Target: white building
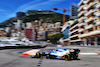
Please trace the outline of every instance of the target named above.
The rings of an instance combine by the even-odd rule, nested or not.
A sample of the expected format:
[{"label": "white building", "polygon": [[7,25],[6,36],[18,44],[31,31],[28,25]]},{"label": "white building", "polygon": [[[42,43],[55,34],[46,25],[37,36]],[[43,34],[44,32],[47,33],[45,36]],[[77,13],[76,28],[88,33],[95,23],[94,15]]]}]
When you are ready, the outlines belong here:
[{"label": "white building", "polygon": [[81,13],[78,14],[79,18],[80,28],[81,28],[80,32],[80,36],[78,36],[82,39],[82,43],[80,43],[86,46],[96,45],[94,46],[100,45],[100,0],[81,0],[79,4],[77,4],[81,7],[77,10]]}]

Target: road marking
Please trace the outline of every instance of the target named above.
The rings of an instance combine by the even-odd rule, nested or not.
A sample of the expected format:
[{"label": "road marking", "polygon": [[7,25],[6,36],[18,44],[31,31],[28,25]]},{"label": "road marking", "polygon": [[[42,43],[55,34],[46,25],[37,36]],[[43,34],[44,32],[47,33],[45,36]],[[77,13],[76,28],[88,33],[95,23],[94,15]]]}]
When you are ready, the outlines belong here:
[{"label": "road marking", "polygon": [[100,53],[78,53],[78,55],[100,55]]},{"label": "road marking", "polygon": [[37,67],[40,67],[42,63],[43,59],[43,57],[41,57],[39,63],[38,61]]}]

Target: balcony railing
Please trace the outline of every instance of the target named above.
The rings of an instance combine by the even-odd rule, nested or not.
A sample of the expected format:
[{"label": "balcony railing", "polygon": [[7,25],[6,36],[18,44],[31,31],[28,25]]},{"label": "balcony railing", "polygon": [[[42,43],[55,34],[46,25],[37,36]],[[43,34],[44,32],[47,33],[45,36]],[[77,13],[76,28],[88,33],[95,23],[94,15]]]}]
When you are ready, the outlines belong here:
[{"label": "balcony railing", "polygon": [[85,19],[84,18],[84,17],[82,17],[77,20],[80,22]]},{"label": "balcony railing", "polygon": [[81,11],[78,15],[79,17],[84,14],[84,11]]},{"label": "balcony railing", "polygon": [[85,29],[89,29],[93,27],[92,23],[91,25],[85,27]]},{"label": "balcony railing", "polygon": [[92,0],[87,0],[86,3],[88,3]]},{"label": "balcony railing", "polygon": [[84,23],[80,23],[79,26],[80,28],[83,24],[84,26]]},{"label": "balcony railing", "polygon": [[79,33],[80,32],[84,31],[84,29],[79,29]]},{"label": "balcony railing", "polygon": [[80,11],[85,7],[83,6],[79,6],[81,7],[77,10]]},{"label": "balcony railing", "polygon": [[84,15],[87,16],[88,16],[94,12],[94,10],[91,10]]},{"label": "balcony railing", "polygon": [[95,23],[97,24],[95,25],[100,25],[100,21],[99,21]]},{"label": "balcony railing", "polygon": [[100,4],[97,4],[96,8],[100,8]]},{"label": "balcony railing", "polygon": [[92,31],[88,33],[84,34],[83,34],[79,36],[80,38],[90,36],[100,34],[100,30],[94,30],[96,31]]},{"label": "balcony railing", "polygon": [[77,31],[79,31],[79,29],[77,29],[71,32],[69,33],[71,34]]},{"label": "balcony railing", "polygon": [[81,0],[79,4],[77,5],[80,6],[83,4],[83,0]]},{"label": "balcony railing", "polygon": [[74,40],[70,40],[70,42],[76,42],[81,41],[81,39],[78,39]]},{"label": "balcony railing", "polygon": [[95,18],[91,17],[85,21],[87,23],[94,20],[94,19]]},{"label": "balcony railing", "polygon": [[71,30],[75,28],[75,27],[79,25],[80,24],[78,24],[74,25],[74,26],[69,29]]},{"label": "balcony railing", "polygon": [[98,17],[100,17],[100,12],[99,12],[95,15]]},{"label": "balcony railing", "polygon": [[78,37],[80,35],[78,34],[74,35],[69,37],[69,38]]},{"label": "balcony railing", "polygon": [[88,0],[82,2],[85,4],[86,4]]},{"label": "balcony railing", "polygon": [[87,6],[87,10],[94,5],[94,2],[92,2]]}]

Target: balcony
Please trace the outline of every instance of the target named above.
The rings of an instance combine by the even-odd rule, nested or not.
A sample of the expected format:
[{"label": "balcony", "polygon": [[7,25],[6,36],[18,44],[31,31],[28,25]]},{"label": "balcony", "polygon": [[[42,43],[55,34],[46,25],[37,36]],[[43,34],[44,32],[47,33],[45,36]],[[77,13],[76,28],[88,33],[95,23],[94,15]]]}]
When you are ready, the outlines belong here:
[{"label": "balcony", "polygon": [[80,35],[78,34],[74,35],[69,37],[69,38],[78,37]]},{"label": "balcony", "polygon": [[77,24],[72,27],[69,29],[71,30],[78,26],[80,24]]},{"label": "balcony", "polygon": [[100,4],[97,4],[96,8],[99,9],[100,9]]},{"label": "balcony", "polygon": [[88,0],[82,2],[85,4],[86,4]]},{"label": "balcony", "polygon": [[79,33],[80,32],[84,31],[84,29],[79,29]]},{"label": "balcony", "polygon": [[92,23],[91,25],[85,27],[85,29],[89,29],[93,27]]},{"label": "balcony", "polygon": [[95,18],[91,17],[85,21],[87,23],[93,21],[94,19]]},{"label": "balcony", "polygon": [[79,26],[80,28],[83,24],[84,26],[84,23],[80,23]]},{"label": "balcony", "polygon": [[94,12],[94,10],[91,10],[84,15],[87,16],[88,16]]},{"label": "balcony", "polygon": [[77,29],[73,31],[68,34],[71,34],[78,31],[80,29]]},{"label": "balcony", "polygon": [[97,0],[98,3],[100,3],[100,0]]},{"label": "balcony", "polygon": [[88,3],[92,0],[87,0],[86,3]]},{"label": "balcony", "polygon": [[93,0],[86,0],[86,4],[90,4],[88,3],[93,2]]},{"label": "balcony", "polygon": [[83,18],[85,17],[81,17],[81,19],[80,17],[78,21],[80,22],[85,19]]},{"label": "balcony", "polygon": [[71,42],[76,42],[81,41],[81,39],[78,39],[74,40],[69,41]]},{"label": "balcony", "polygon": [[79,6],[81,7],[77,10],[79,11],[83,10],[84,6]]},{"label": "balcony", "polygon": [[100,12],[99,12],[95,15],[98,17],[100,17]]},{"label": "balcony", "polygon": [[66,28],[70,26],[69,24],[68,26],[67,22],[65,25],[61,26],[59,26],[63,29],[61,31],[63,32]]},{"label": "balcony", "polygon": [[78,15],[79,17],[84,14],[84,11],[81,11]]},{"label": "balcony", "polygon": [[83,4],[83,0],[81,0],[79,4],[77,5],[80,6]]},{"label": "balcony", "polygon": [[100,25],[100,21],[99,20],[96,24],[96,25]]},{"label": "balcony", "polygon": [[79,37],[82,38],[82,37],[86,37],[95,35],[100,34],[100,30],[94,30],[96,31],[92,31],[88,33],[80,35]]},{"label": "balcony", "polygon": [[69,41],[71,39],[67,38],[65,39],[62,40],[64,41]]},{"label": "balcony", "polygon": [[92,2],[87,6],[87,10],[94,5],[94,2]]}]

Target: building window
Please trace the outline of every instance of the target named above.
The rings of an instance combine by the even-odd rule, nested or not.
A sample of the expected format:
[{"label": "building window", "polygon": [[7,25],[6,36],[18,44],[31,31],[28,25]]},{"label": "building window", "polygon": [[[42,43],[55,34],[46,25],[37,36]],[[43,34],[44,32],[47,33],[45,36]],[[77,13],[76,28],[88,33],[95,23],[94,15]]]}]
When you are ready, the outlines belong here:
[{"label": "building window", "polygon": [[85,23],[86,19],[86,17],[84,20]]},{"label": "building window", "polygon": [[93,6],[94,10],[95,9],[97,4],[95,3]]},{"label": "building window", "polygon": [[96,0],[93,0],[93,2],[96,2]]},{"label": "building window", "polygon": [[84,30],[86,27],[86,25],[84,25]]},{"label": "building window", "polygon": [[93,16],[96,16],[97,12],[96,10],[93,14]]},{"label": "building window", "polygon": [[95,25],[97,21],[97,19],[94,19],[93,24]]},{"label": "building window", "polygon": [[67,24],[70,25],[70,23]]},{"label": "building window", "polygon": [[80,33],[83,34],[83,32]]}]

